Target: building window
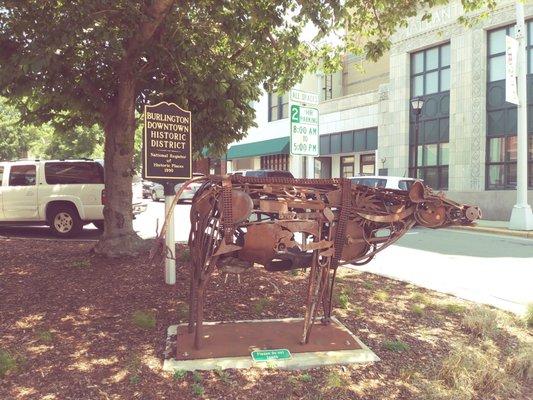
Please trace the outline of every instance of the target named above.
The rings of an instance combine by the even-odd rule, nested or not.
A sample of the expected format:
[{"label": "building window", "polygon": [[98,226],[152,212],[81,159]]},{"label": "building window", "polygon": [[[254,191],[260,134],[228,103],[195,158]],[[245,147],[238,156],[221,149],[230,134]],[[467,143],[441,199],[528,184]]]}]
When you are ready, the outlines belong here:
[{"label": "building window", "polygon": [[375,175],[375,154],[364,154],[360,156],[360,171],[361,175]]},{"label": "building window", "polygon": [[261,156],[261,169],[267,169],[276,170],[289,171],[289,154],[276,154],[278,155]]},{"label": "building window", "polygon": [[327,179],[331,178],[331,157],[316,157],[314,160],[314,178],[319,179]]},{"label": "building window", "polygon": [[355,157],[353,156],[341,156],[340,161],[340,166],[341,178],[346,178],[355,176],[354,175],[354,171]]},{"label": "building window", "polygon": [[449,143],[435,143],[433,144],[418,145],[417,164],[417,177],[424,180],[425,184],[433,188],[437,188],[441,190],[448,190],[448,175],[449,153]]},{"label": "building window", "polygon": [[321,100],[329,100],[333,98],[332,96],[333,88],[333,74],[325,74],[323,77],[322,82],[323,80],[322,93]]},{"label": "building window", "polygon": [[435,189],[442,190],[448,190],[448,164],[449,120],[450,76],[450,44],[447,43],[411,54],[411,99],[422,98],[425,102],[416,125],[416,116],[410,104],[411,113],[410,118],[410,145],[409,176],[424,179],[426,184]]},{"label": "building window", "polygon": [[411,54],[411,98],[447,91],[450,89],[450,44],[449,43]]},{"label": "building window", "polygon": [[[505,36],[515,36],[515,25],[511,25],[487,32],[487,101],[486,105],[487,111],[486,178],[486,190],[495,190],[515,189],[517,182],[517,140],[516,129],[517,125],[516,106],[505,101]],[[529,21],[527,25],[527,51],[528,67],[527,86],[530,87],[533,80],[533,22]],[[530,175],[533,171],[533,125],[529,121],[528,126],[528,150],[529,188],[533,188],[533,179]],[[528,95],[528,105],[531,109],[533,101]]]},{"label": "building window", "polygon": [[272,93],[268,93],[268,121],[274,121],[286,118],[288,118],[289,112],[289,95],[290,94],[286,93],[281,96]]}]

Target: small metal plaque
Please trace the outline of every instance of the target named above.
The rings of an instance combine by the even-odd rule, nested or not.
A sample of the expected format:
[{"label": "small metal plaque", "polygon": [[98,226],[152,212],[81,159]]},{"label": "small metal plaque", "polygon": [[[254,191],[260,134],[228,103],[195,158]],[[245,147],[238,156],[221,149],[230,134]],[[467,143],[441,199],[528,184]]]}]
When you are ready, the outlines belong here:
[{"label": "small metal plaque", "polygon": [[258,362],[263,362],[279,360],[287,360],[292,358],[291,352],[287,349],[273,349],[269,350],[261,350],[253,351],[251,354],[253,361]]}]

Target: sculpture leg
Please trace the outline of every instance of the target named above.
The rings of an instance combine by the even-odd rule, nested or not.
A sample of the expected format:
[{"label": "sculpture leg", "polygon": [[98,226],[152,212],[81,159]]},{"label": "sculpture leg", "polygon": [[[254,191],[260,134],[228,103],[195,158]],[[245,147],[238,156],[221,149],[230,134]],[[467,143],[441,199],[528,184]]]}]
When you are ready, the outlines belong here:
[{"label": "sculpture leg", "polygon": [[329,271],[329,275],[328,280],[326,283],[326,287],[324,295],[322,299],[323,311],[323,317],[321,321],[323,324],[328,325],[331,321],[332,302],[332,298],[335,280],[337,268],[331,268]]},{"label": "sculpture leg", "polygon": [[200,283],[199,287],[197,289],[197,299],[196,303],[197,303],[195,331],[194,348],[197,350],[199,350],[201,346],[202,333],[203,327],[203,315],[204,311],[205,291],[205,281]]},{"label": "sculpture leg", "polygon": [[318,262],[318,256],[315,255],[312,262],[310,275],[309,278],[307,298],[306,311],[304,322],[304,327],[301,342],[302,345],[308,343],[310,333],[315,317],[318,303],[320,299],[321,292],[322,294],[324,266]]},{"label": "sculpture leg", "polygon": [[198,269],[196,263],[194,263],[191,269],[190,286],[189,298],[188,327],[188,332],[191,333],[194,331],[196,313],[197,301],[198,277]]},{"label": "sculpture leg", "polygon": [[203,326],[203,319],[205,299],[205,290],[216,265],[217,257],[215,257],[210,260],[205,272],[199,271],[200,276],[198,282],[197,290],[196,311],[196,317],[195,336],[194,347],[197,351],[201,346]]}]

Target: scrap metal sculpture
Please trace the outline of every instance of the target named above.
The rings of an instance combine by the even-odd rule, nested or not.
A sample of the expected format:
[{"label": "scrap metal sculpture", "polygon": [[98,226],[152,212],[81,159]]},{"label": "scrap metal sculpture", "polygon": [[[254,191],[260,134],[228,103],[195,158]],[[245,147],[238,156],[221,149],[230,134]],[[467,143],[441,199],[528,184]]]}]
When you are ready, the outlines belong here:
[{"label": "scrap metal sculpture", "polygon": [[[396,241],[416,224],[431,228],[438,228],[451,225],[470,225],[482,215],[478,207],[458,204],[445,198],[443,194],[436,194],[419,181],[414,182],[409,191],[375,188],[352,184],[349,179],[295,179],[278,177],[264,178],[234,176],[212,176],[192,179],[203,183],[194,196],[190,213],[191,227],[189,241],[191,256],[191,268],[189,318],[189,333],[195,332],[195,348],[201,347],[205,292],[208,282],[215,269],[236,273],[248,271],[257,263],[272,272],[304,268],[310,268],[307,291],[306,308],[301,343],[307,344],[320,304],[323,310],[322,323],[330,323],[333,288],[338,265],[368,263],[378,253]],[[164,235],[167,219],[160,236]],[[185,182],[181,191],[189,184]]]}]

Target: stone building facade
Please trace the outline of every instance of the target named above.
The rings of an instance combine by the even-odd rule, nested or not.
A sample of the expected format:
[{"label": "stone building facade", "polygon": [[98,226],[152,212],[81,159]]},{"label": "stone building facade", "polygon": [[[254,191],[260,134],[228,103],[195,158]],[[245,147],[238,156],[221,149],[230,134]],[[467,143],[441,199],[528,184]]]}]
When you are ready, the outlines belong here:
[{"label": "stone building facade", "polygon": [[[451,198],[481,206],[487,219],[507,220],[515,202],[516,170],[516,108],[504,101],[504,54],[505,34],[513,34],[515,1],[499,1],[496,10],[470,28],[457,21],[464,13],[459,0],[433,10],[431,21],[422,21],[420,17],[411,18],[407,27],[394,35],[390,52],[374,64],[349,56],[345,58],[342,71],[331,75],[307,75],[297,89],[320,93],[320,158],[289,156],[289,149],[284,144],[289,134],[288,101],[266,93],[256,105],[257,127],[250,131],[247,139],[228,149],[228,171],[271,167],[290,170],[297,177],[344,177],[361,175],[417,176],[436,189],[445,191]],[[533,189],[533,4],[525,4],[528,33],[528,106],[529,158],[529,183]],[[411,100],[416,98],[425,101],[417,124],[411,105]],[[533,191],[529,190],[529,202],[533,204]],[[268,150],[269,154],[262,154],[262,149]]]}]

